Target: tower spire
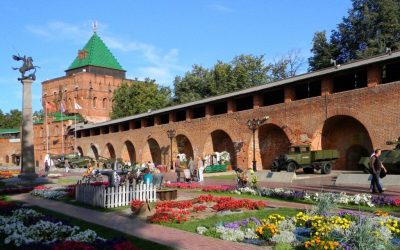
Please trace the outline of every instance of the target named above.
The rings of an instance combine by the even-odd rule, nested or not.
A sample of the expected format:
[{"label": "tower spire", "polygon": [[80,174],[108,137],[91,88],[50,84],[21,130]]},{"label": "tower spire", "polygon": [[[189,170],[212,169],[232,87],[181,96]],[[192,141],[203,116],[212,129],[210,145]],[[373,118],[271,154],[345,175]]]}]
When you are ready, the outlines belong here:
[{"label": "tower spire", "polygon": [[94,33],[96,33],[98,25],[97,21],[93,21],[92,25],[92,29]]}]

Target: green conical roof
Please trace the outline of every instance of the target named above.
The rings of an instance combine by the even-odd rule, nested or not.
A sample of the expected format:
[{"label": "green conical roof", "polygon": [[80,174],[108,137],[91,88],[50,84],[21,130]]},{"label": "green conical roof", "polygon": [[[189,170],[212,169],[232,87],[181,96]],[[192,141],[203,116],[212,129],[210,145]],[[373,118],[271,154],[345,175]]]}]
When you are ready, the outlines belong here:
[{"label": "green conical roof", "polygon": [[123,69],[116,59],[96,32],[94,32],[91,38],[80,52],[71,65],[67,70],[70,70],[86,66],[95,66],[113,69],[118,70],[123,70]]}]

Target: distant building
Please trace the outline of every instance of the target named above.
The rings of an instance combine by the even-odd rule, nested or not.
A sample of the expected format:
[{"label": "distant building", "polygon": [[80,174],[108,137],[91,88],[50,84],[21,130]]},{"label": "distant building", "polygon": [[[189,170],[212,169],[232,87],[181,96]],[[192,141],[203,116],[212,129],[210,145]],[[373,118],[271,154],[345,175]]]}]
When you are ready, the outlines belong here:
[{"label": "distant building", "polygon": [[19,165],[20,161],[21,146],[20,139],[20,131],[19,127],[14,129],[0,129],[0,165],[3,166],[15,165]]},{"label": "distant building", "polygon": [[[126,79],[126,72],[119,63],[95,31],[84,47],[84,48],[78,51],[78,54],[70,66],[65,72],[65,76],[60,77],[42,82],[42,90],[43,110],[47,110],[48,115],[47,122],[48,127],[46,130],[46,120],[35,121],[34,126],[35,161],[37,166],[43,166],[46,154],[67,154],[74,153],[74,134],[68,134],[71,128],[75,127],[75,115],[77,115],[77,123],[93,123],[102,122],[110,120],[110,114],[112,110],[113,92],[124,82],[132,82],[133,80]],[[63,108],[64,116],[60,113]]]}]

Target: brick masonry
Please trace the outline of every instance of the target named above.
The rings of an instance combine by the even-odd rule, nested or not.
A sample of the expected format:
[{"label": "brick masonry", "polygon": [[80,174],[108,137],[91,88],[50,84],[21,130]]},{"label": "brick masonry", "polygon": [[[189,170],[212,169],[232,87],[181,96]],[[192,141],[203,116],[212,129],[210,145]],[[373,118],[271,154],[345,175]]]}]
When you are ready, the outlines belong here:
[{"label": "brick masonry", "polygon": [[[229,150],[233,156],[235,163],[240,167],[250,167],[252,159],[252,134],[246,123],[248,119],[259,118],[269,115],[271,119],[256,132],[256,152],[257,168],[269,169],[273,158],[279,154],[286,152],[289,143],[311,143],[312,149],[322,149],[335,148],[339,149],[341,157],[337,162],[335,169],[357,169],[355,163],[361,155],[369,155],[374,147],[389,148],[385,144],[385,140],[397,138],[400,134],[400,107],[398,101],[400,97],[400,83],[396,82],[384,84],[372,84],[368,87],[332,94],[329,82],[325,80],[321,96],[295,101],[291,90],[285,95],[285,103],[262,107],[257,106],[253,109],[219,115],[207,115],[203,118],[193,119],[148,127],[124,131],[79,138],[78,145],[83,154],[93,156],[92,146],[96,147],[100,155],[110,156],[110,151],[114,152],[116,157],[121,157],[125,160],[129,160],[129,151],[133,162],[141,162],[152,161],[163,164],[169,164],[169,149],[170,141],[165,133],[169,129],[175,129],[179,138],[183,138],[190,142],[194,157],[203,156],[214,151]],[[174,158],[178,151],[177,142],[175,138],[173,144]]]}]

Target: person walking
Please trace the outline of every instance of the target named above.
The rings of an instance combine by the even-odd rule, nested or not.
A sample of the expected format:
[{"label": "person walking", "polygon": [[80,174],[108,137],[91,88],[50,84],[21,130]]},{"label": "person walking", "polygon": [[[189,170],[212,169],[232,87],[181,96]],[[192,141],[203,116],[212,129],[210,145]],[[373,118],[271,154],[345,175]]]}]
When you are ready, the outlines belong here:
[{"label": "person walking", "polygon": [[377,190],[379,193],[383,193],[383,190],[380,184],[380,175],[381,171],[385,171],[385,169],[379,158],[380,154],[381,156],[381,151],[380,149],[376,149],[374,155],[372,155],[370,163],[370,170],[372,177],[371,179],[372,193],[377,193]]},{"label": "person walking", "polygon": [[198,167],[198,180],[199,182],[203,182],[204,180],[203,174],[204,168],[204,166],[203,161],[201,157],[199,157],[198,160],[197,169]]},{"label": "person walking", "polygon": [[177,182],[180,182],[180,173],[181,169],[180,162],[180,158],[178,154],[176,161],[175,162],[175,171],[177,175]]},{"label": "person walking", "polygon": [[188,166],[190,171],[191,177],[192,181],[193,180],[195,172],[195,165],[193,160],[192,157],[189,157],[189,159]]}]

